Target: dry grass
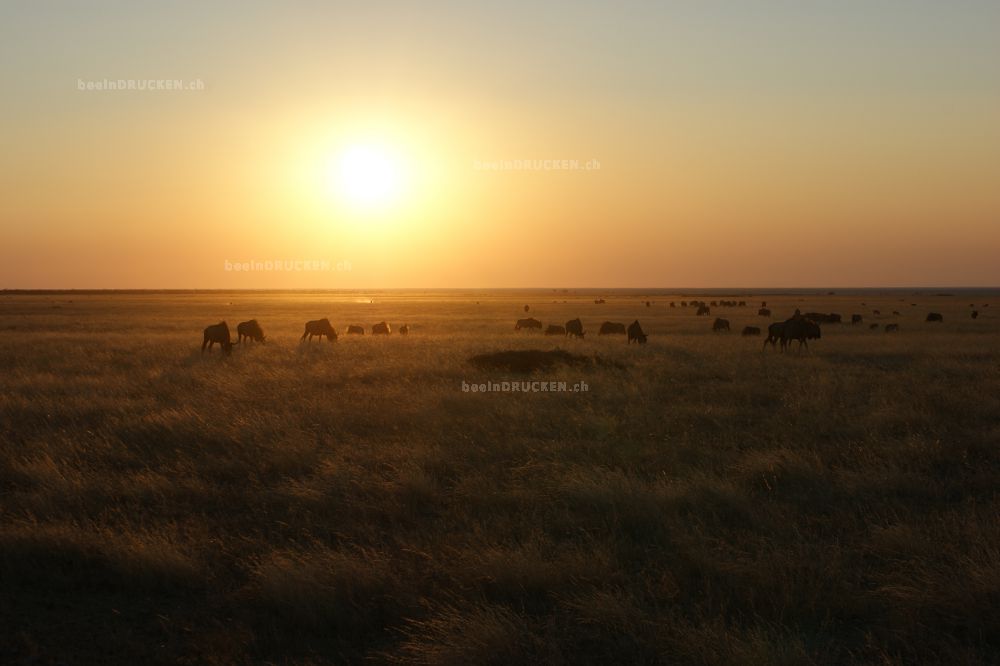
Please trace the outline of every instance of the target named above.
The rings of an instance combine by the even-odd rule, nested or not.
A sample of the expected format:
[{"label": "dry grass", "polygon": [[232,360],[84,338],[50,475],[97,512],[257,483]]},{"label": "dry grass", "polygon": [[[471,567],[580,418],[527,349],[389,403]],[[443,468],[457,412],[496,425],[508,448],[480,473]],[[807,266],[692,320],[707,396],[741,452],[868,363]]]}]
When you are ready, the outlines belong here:
[{"label": "dry grass", "polygon": [[[613,295],[595,306],[592,294],[527,294],[382,294],[369,298],[328,294],[0,295],[0,661],[36,663],[319,663],[360,661],[419,663],[990,663],[1000,651],[1000,308],[995,296],[975,296],[980,319],[969,319],[969,298],[905,294],[767,297],[776,315],[811,310],[866,314],[865,326],[826,325],[811,354],[761,353],[761,339],[710,333],[716,312],[734,327],[765,324],[753,307],[716,310],[708,319],[666,304],[680,296]],[[465,394],[461,382],[502,381],[508,372],[476,367],[471,356],[557,347],[600,363],[552,365],[533,378],[589,384],[586,393]],[[205,324],[258,318],[272,342],[235,350],[231,358],[198,353]],[[342,337],[338,343],[298,344],[303,321],[328,316],[342,334],[349,323],[410,323],[409,338]],[[512,330],[525,301],[545,324],[581,317],[590,333],[583,342]],[[651,339],[644,347],[595,333],[602,320],[629,322],[637,316]],[[872,321],[901,323],[897,335],[867,330]],[[943,312],[944,324],[924,323],[927,311]]]}]

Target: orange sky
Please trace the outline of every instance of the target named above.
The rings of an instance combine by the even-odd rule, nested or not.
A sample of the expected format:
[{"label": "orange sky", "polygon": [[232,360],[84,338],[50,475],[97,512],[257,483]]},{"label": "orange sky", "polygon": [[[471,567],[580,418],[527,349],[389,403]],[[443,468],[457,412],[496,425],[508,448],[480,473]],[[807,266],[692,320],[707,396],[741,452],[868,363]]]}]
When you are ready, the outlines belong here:
[{"label": "orange sky", "polygon": [[[60,8],[14,2],[0,8],[1,137],[0,164],[0,288],[613,287],[1000,285],[1000,45],[1000,8],[993,2],[819,2],[807,9],[779,1],[736,10],[727,3],[508,4],[492,10],[463,3],[380,4],[344,9],[318,2],[213,4],[91,3]],[[342,185],[342,156],[358,147],[374,148],[391,164],[397,183],[386,200],[360,205]],[[200,81],[192,90],[81,91],[79,87],[108,79]],[[503,160],[597,160],[599,169],[492,171],[475,165]],[[325,261],[330,270],[236,272],[226,266],[250,260]]]}]

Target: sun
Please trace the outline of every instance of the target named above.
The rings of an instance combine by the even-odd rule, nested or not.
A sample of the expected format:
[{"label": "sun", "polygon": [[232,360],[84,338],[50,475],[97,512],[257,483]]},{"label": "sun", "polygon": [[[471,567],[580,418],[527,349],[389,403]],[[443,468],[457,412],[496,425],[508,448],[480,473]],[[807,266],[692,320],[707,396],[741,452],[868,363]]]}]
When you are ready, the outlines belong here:
[{"label": "sun", "polygon": [[337,197],[354,208],[363,209],[383,208],[393,203],[399,195],[402,187],[402,169],[400,159],[389,150],[380,145],[350,145],[336,158],[330,173],[330,187]]}]

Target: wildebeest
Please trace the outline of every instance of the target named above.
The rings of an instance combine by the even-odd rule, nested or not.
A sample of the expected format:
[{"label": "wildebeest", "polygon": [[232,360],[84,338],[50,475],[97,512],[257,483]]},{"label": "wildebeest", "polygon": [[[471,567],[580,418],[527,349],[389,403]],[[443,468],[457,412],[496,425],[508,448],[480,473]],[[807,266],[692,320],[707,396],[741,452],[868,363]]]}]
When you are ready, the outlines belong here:
[{"label": "wildebeest", "polygon": [[885,327],[885,331],[886,333],[897,332],[899,331],[899,325],[897,324],[886,324]]},{"label": "wildebeest", "polygon": [[817,322],[801,317],[794,317],[785,321],[781,332],[782,346],[784,348],[794,340],[798,340],[800,351],[804,345],[808,350],[808,339],[817,339],[821,338],[821,329]]},{"label": "wildebeest", "polygon": [[360,325],[349,325],[347,330],[347,334],[354,335],[364,335],[364,327]]},{"label": "wildebeest", "polygon": [[730,331],[730,322],[726,319],[720,318],[716,318],[713,324],[712,330],[715,332],[722,331]]},{"label": "wildebeest", "polygon": [[898,311],[893,311],[892,315],[893,314],[895,316],[900,316],[900,312]]},{"label": "wildebeest", "polygon": [[873,314],[877,316],[881,315],[881,314],[880,310],[875,309],[874,311],[873,309]]},{"label": "wildebeest", "polygon": [[577,318],[566,322],[565,327],[567,337],[568,336],[574,336],[583,339],[585,334],[581,320]]},{"label": "wildebeest", "polygon": [[219,343],[222,349],[224,354],[230,354],[234,344],[231,340],[230,331],[226,322],[223,321],[217,324],[209,326],[204,329],[204,336],[201,351],[204,352],[207,347],[210,353],[215,343]]},{"label": "wildebeest", "polygon": [[762,301],[761,304],[761,308],[765,308],[767,307],[767,303],[766,301]]},{"label": "wildebeest", "polygon": [[854,324],[862,323],[863,321],[863,316],[860,314],[852,314],[851,323]]},{"label": "wildebeest", "polygon": [[403,324],[399,329],[399,334],[402,335],[408,335],[409,329],[408,325],[407,324]]},{"label": "wildebeest", "polygon": [[743,336],[757,336],[761,335],[761,331],[759,327],[745,326],[741,334]]},{"label": "wildebeest", "polygon": [[338,338],[337,333],[330,323],[329,319],[325,318],[320,320],[308,321],[305,325],[305,331],[299,340],[304,340],[308,337],[309,343],[315,335],[321,339],[325,335],[330,343],[334,341]]},{"label": "wildebeest", "polygon": [[239,323],[237,327],[238,337],[238,343],[242,343],[245,338],[256,342],[265,343],[265,337],[261,328],[256,319],[251,320]]},{"label": "wildebeest", "polygon": [[599,335],[620,334],[626,334],[626,328],[624,324],[615,322],[606,321],[601,324],[599,331]]},{"label": "wildebeest", "polygon": [[800,350],[803,345],[808,348],[807,339],[819,339],[821,335],[821,329],[817,323],[798,314],[782,322],[776,322],[769,325],[768,336],[764,342],[764,348],[769,343],[774,347],[776,343],[780,341],[783,352],[793,339],[798,340]]},{"label": "wildebeest", "polygon": [[566,329],[562,326],[551,324],[545,329],[544,333],[546,336],[553,335],[566,335]]},{"label": "wildebeest", "polygon": [[718,302],[716,301],[711,301],[710,304],[711,307],[718,307]]},{"label": "wildebeest", "polygon": [[977,319],[979,315],[979,314],[978,310],[974,310],[971,314],[971,318],[973,319]]},{"label": "wildebeest", "polygon": [[696,314],[698,316],[706,316],[710,314],[710,310],[709,306],[705,305],[699,305]]},{"label": "wildebeest", "polygon": [[840,323],[842,319],[841,315],[836,313],[831,313],[827,314],[825,313],[809,312],[804,315],[806,318],[818,323]]},{"label": "wildebeest", "polygon": [[376,324],[372,326],[372,335],[387,335],[391,334],[391,327],[387,322],[383,321]]},{"label": "wildebeest", "polygon": [[746,307],[746,301],[742,301],[742,300],[738,302],[738,306],[741,307]]},{"label": "wildebeest", "polygon": [[651,301],[646,301],[645,304],[646,307],[651,307]]},{"label": "wildebeest", "polygon": [[765,307],[761,307],[758,311],[758,315],[760,316],[767,317],[771,317],[771,310]]},{"label": "wildebeest", "polygon": [[939,313],[935,313],[933,312],[928,314],[925,320],[927,322],[943,322],[943,316]]},{"label": "wildebeest", "polygon": [[669,307],[672,308],[676,308],[676,303],[674,302],[670,302]]},{"label": "wildebeest", "polygon": [[871,323],[869,327],[870,329],[871,330],[875,330],[879,328],[879,325],[876,323]]},{"label": "wildebeest", "polygon": [[687,306],[688,308],[688,302],[686,301],[681,301],[681,306],[686,308]]},{"label": "wildebeest", "polygon": [[527,304],[525,304],[523,310],[524,308],[524,312],[528,312],[530,310],[530,306]]},{"label": "wildebeest", "polygon": [[536,319],[532,318],[528,318],[526,319],[518,319],[515,325],[515,330],[528,329],[542,329],[542,322]]},{"label": "wildebeest", "polygon": [[647,340],[647,336],[643,331],[637,319],[629,325],[627,331],[628,339],[627,343],[631,344],[633,340],[640,344],[645,344]]}]

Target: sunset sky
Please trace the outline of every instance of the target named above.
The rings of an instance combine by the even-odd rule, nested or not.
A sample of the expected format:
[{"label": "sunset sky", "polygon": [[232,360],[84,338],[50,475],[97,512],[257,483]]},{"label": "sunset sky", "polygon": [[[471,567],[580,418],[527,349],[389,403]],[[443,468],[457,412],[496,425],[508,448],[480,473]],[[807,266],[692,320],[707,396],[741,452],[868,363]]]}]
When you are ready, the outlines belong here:
[{"label": "sunset sky", "polygon": [[[1000,3],[963,1],[577,2],[397,2],[4,2],[0,8],[0,288],[203,288],[955,286],[1000,286]],[[226,265],[255,260],[327,261],[329,270],[237,272]],[[86,90],[107,80],[179,80],[185,90]],[[548,160],[579,169],[484,169],[514,159],[536,168]]]}]

